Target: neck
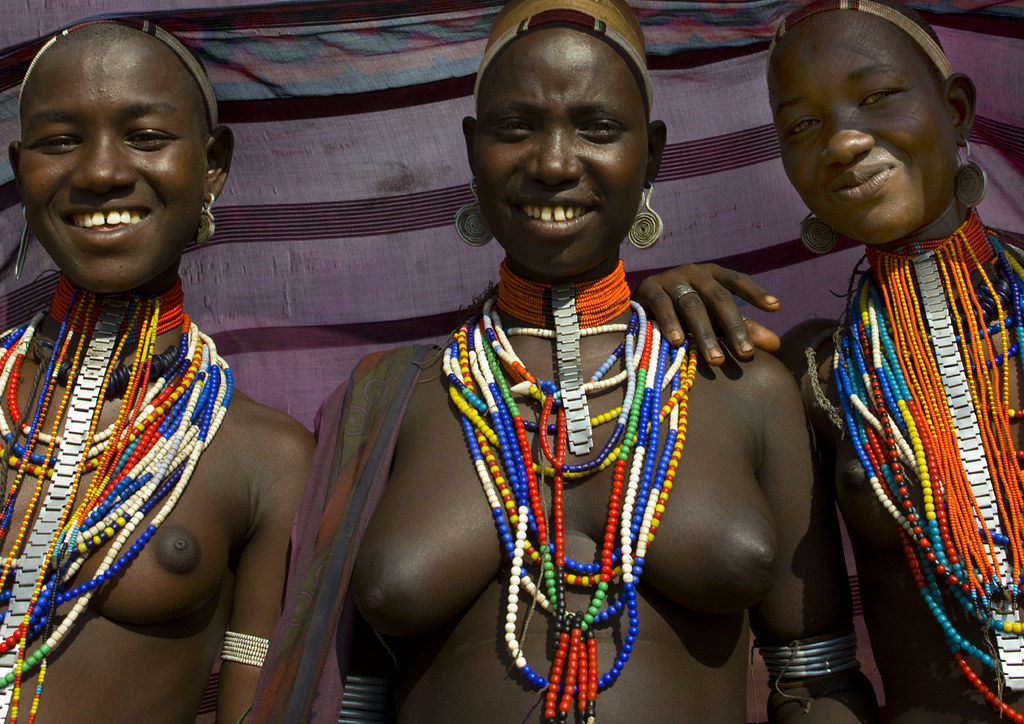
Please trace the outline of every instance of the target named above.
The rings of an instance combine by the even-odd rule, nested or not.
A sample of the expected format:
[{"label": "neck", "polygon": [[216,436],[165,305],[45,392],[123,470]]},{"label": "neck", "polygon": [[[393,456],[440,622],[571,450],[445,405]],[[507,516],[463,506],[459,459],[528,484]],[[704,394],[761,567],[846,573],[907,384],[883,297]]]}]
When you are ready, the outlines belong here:
[{"label": "neck", "polygon": [[[580,327],[585,328],[596,327],[610,322],[630,308],[630,291],[625,279],[624,267],[621,261],[611,273],[599,279],[565,284],[573,288]],[[549,328],[554,326],[552,299],[552,289],[558,285],[545,284],[526,279],[514,273],[503,260],[499,271],[500,275],[497,304],[500,311],[535,326]]]},{"label": "neck", "polygon": [[[73,304],[91,300],[99,303],[91,305],[93,312],[74,320],[68,327],[69,331],[90,333],[102,307],[101,301],[111,297],[130,301],[141,302],[154,299],[154,296],[134,294],[126,292],[114,295],[100,295],[74,286],[65,276],[61,274],[48,315],[59,323],[67,316]],[[171,331],[178,330],[189,323],[183,311],[183,293],[180,277],[170,289],[157,297],[159,304],[159,316],[156,333],[158,336]]]},{"label": "neck", "polygon": [[881,250],[869,247],[866,253],[868,261],[876,278],[880,280],[891,263],[912,258],[930,251],[941,253],[945,251],[961,251],[969,272],[995,259],[995,251],[976,212],[972,210],[962,225],[951,235],[947,237],[904,244],[891,250]]}]

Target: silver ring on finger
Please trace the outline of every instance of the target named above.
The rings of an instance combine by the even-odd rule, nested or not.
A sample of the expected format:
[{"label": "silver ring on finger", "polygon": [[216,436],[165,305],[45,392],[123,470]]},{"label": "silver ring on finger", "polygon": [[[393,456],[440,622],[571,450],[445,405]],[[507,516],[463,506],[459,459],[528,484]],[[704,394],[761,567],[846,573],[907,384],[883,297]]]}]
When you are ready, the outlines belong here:
[{"label": "silver ring on finger", "polygon": [[687,294],[695,293],[695,289],[690,285],[683,283],[675,287],[671,294],[671,297],[674,303],[678,303],[681,298]]}]

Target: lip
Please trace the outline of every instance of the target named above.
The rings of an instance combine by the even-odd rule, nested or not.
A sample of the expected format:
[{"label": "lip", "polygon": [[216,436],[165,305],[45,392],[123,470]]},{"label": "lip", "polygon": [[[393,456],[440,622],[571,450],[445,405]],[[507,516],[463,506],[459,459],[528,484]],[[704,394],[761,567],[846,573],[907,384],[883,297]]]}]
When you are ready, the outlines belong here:
[{"label": "lip", "polygon": [[840,175],[831,185],[829,189],[830,193],[844,200],[857,201],[863,200],[873,195],[883,188],[886,184],[896,173],[897,167],[890,163],[875,163],[873,164],[861,164]]}]

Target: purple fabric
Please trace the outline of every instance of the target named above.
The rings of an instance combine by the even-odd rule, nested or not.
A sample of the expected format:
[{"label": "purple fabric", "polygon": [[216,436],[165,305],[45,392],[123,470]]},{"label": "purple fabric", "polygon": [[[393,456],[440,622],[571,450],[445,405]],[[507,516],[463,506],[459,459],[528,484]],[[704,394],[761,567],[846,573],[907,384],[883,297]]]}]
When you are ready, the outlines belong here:
[{"label": "purple fabric", "polygon": [[[239,2],[178,1],[164,14],[142,0],[55,0],[43,19],[25,3],[6,9],[0,31],[0,136],[15,139],[17,82],[34,46],[52,29],[87,17],[122,10],[147,10],[200,51],[222,99],[221,114],[236,132],[236,154],[226,192],[216,204],[217,235],[209,246],[187,252],[182,269],[188,310],[232,362],[240,388],[260,401],[285,410],[310,426],[317,406],[364,354],[382,347],[438,340],[454,326],[459,310],[495,279],[501,252],[495,243],[479,251],[461,245],[451,228],[452,213],[470,198],[460,118],[472,112],[472,77],[490,20],[502,2],[461,0],[426,3],[387,0],[235,7]],[[834,316],[840,313],[848,275],[861,254],[856,248],[813,259],[796,242],[798,224],[806,211],[782,173],[766,100],[763,50],[777,15],[796,5],[790,1],[708,3],[636,1],[648,36],[655,93],[654,115],[669,124],[669,148],[651,201],[666,222],[667,236],[650,252],[622,251],[631,278],[684,261],[716,260],[749,271],[784,302],[769,322],[781,331],[808,315]],[[979,106],[972,153],[990,174],[989,194],[980,209],[986,224],[1024,230],[1024,96],[1006,90],[1024,87],[1024,0],[1002,3],[940,1],[912,3],[929,11],[956,70],[968,72],[978,85]],[[11,274],[22,225],[10,168],[0,162],[0,325],[6,327],[38,308],[53,280],[46,256],[33,244],[21,282]]]}]

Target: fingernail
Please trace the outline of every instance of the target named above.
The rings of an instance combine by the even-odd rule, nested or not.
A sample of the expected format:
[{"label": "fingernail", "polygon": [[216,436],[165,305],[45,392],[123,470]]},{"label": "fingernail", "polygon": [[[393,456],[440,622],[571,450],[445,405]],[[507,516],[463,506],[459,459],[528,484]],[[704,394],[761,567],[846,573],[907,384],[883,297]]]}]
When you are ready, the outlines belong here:
[{"label": "fingernail", "polygon": [[711,361],[718,361],[724,359],[724,355],[719,349],[715,348],[708,351],[708,356]]},{"label": "fingernail", "polygon": [[677,330],[673,330],[670,334],[670,342],[676,345],[681,344],[683,340],[683,336],[681,332]]},{"label": "fingernail", "polygon": [[744,343],[741,343],[740,348],[740,352],[745,355],[752,353],[754,348],[752,344],[748,342]]},{"label": "fingernail", "polygon": [[766,296],[765,301],[769,304],[777,304],[780,302],[779,301],[776,297],[770,295]]}]

